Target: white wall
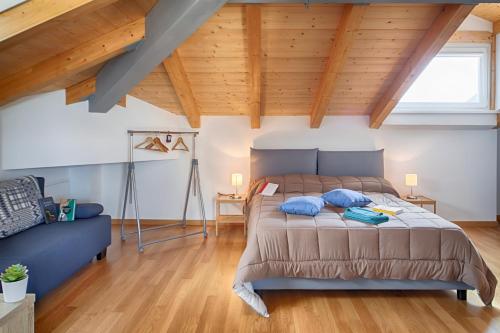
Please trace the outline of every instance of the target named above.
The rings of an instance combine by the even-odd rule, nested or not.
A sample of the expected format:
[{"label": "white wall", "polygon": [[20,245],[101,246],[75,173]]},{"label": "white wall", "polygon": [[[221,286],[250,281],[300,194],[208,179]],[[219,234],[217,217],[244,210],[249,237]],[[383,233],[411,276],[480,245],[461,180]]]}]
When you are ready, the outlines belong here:
[{"label": "white wall", "polygon": [[[263,117],[261,130],[250,130],[248,117],[202,117],[198,148],[202,183],[208,217],[212,220],[214,207],[213,199],[216,192],[231,192],[230,177],[231,172],[242,172],[246,186],[249,175],[249,148],[309,148],[316,147],[327,150],[368,150],[385,148],[385,160],[386,176],[404,195],[407,191],[403,183],[404,173],[417,173],[420,177],[417,192],[438,199],[438,214],[452,220],[469,220],[490,221],[496,218],[497,130],[480,130],[385,127],[379,130],[369,129],[367,117],[326,117],[320,129],[309,129],[309,117]],[[83,201],[98,201],[103,203],[108,213],[115,217],[119,216],[126,172],[125,164],[106,164],[0,172],[2,178],[28,173],[47,176],[49,187],[49,194],[73,197]],[[137,163],[137,176],[141,214],[144,218],[159,219],[171,219],[180,218],[190,162],[188,154],[181,154],[178,159]],[[176,128],[188,126],[184,117],[176,116],[128,96],[128,109],[120,112],[137,121],[141,128],[168,128],[174,124]],[[57,127],[58,113],[69,112],[59,105],[65,101],[59,94],[49,94],[52,100],[49,104],[59,111],[50,111],[50,118],[30,117],[37,112],[49,112],[37,109],[37,100],[48,96],[42,96],[24,101],[18,116],[11,112],[8,117],[4,116],[10,107],[0,113],[0,123],[2,130],[10,126],[13,118],[16,124],[22,122],[31,127],[36,118],[37,125]],[[19,152],[25,150],[26,140],[20,144],[15,138],[19,135],[31,135],[27,132],[3,136],[0,147],[4,150],[6,143]],[[193,204],[187,216],[192,219],[200,218]],[[41,138],[31,136],[29,140],[33,142]],[[67,184],[62,187],[56,184]]]},{"label": "white wall", "polygon": [[[129,108],[126,113],[124,108],[116,106],[106,114],[88,112],[88,101],[68,105],[65,104],[65,93],[63,89],[55,92],[28,97],[1,109],[0,128],[0,139],[3,144],[1,148],[0,163],[2,169],[13,169],[98,164],[124,162],[128,160],[128,142],[127,129],[145,129],[156,128],[161,125],[173,129],[177,128],[177,120],[181,118],[151,106],[144,108],[142,102],[133,98],[128,99]],[[143,150],[136,150],[134,154],[136,160],[155,160],[177,158],[177,153],[164,154]],[[136,143],[140,143],[144,139],[134,137]]]}]

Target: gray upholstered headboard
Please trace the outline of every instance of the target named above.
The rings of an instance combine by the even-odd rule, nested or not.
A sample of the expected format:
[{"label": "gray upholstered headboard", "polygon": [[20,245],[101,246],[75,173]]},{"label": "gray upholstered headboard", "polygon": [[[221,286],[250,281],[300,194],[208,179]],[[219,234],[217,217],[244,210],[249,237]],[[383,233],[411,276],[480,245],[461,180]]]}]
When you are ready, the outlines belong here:
[{"label": "gray upholstered headboard", "polygon": [[317,157],[318,149],[257,149],[251,148],[250,159],[250,180],[256,180],[266,176],[277,176],[294,173],[316,174],[317,170]]},{"label": "gray upholstered headboard", "polygon": [[384,168],[383,149],[375,151],[320,151],[317,149],[257,149],[251,148],[251,168],[250,177],[252,181],[267,176],[276,176],[294,173],[315,174],[327,176],[363,176],[384,177]]},{"label": "gray upholstered headboard", "polygon": [[318,174],[325,176],[361,176],[384,177],[384,149],[374,151],[319,151],[318,156]]}]

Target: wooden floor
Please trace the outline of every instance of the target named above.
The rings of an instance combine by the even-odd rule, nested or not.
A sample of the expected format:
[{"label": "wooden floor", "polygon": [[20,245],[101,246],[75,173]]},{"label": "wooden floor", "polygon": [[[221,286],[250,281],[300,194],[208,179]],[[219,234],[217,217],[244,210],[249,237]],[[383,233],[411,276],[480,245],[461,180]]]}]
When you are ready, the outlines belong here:
[{"label": "wooden floor", "polygon": [[[428,332],[500,332],[500,293],[491,308],[483,306],[475,292],[468,292],[468,302],[457,301],[455,292],[437,291],[431,292],[369,291],[281,291],[265,292],[263,296],[271,315],[268,319],[259,317],[242,302],[231,290],[235,269],[245,244],[241,227],[226,227],[221,230],[219,238],[215,238],[212,229],[206,242],[198,237],[165,243],[147,248],[143,254],[137,254],[134,240],[120,241],[117,227],[113,231],[113,243],[108,252],[107,260],[92,263],[69,281],[36,304],[36,332],[206,332],[237,332]],[[500,228],[468,228],[467,232],[473,239],[496,276],[500,276]]]}]

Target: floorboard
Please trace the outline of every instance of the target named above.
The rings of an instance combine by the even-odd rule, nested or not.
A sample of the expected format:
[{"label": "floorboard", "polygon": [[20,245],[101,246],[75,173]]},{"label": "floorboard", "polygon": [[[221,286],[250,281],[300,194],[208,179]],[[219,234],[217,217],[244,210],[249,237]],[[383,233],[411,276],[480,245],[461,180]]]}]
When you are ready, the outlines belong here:
[{"label": "floorboard", "polygon": [[[475,292],[468,291],[468,302],[457,301],[455,292],[438,291],[267,291],[262,294],[272,316],[268,319],[261,318],[251,310],[233,293],[231,288],[236,266],[246,243],[240,226],[222,227],[218,239],[209,228],[209,237],[205,241],[199,236],[146,247],[144,254],[138,254],[133,238],[121,243],[117,226],[113,226],[113,241],[105,260],[93,262],[60,287],[35,304],[36,332],[273,332],[486,332],[500,332],[500,299],[495,300],[492,307],[485,307]],[[500,228],[465,228],[496,276],[500,276]],[[146,237],[168,236],[172,230],[146,234]]]}]

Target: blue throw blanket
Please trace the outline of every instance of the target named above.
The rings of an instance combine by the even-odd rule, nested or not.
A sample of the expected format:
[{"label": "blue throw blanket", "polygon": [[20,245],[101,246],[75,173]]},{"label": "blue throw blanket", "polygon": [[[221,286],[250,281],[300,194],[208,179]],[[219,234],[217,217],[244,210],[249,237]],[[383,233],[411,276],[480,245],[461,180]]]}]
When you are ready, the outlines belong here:
[{"label": "blue throw blanket", "polygon": [[355,220],[367,223],[374,224],[378,224],[389,221],[389,217],[381,213],[375,212],[368,209],[361,208],[355,207],[347,208],[344,213],[344,218]]}]

